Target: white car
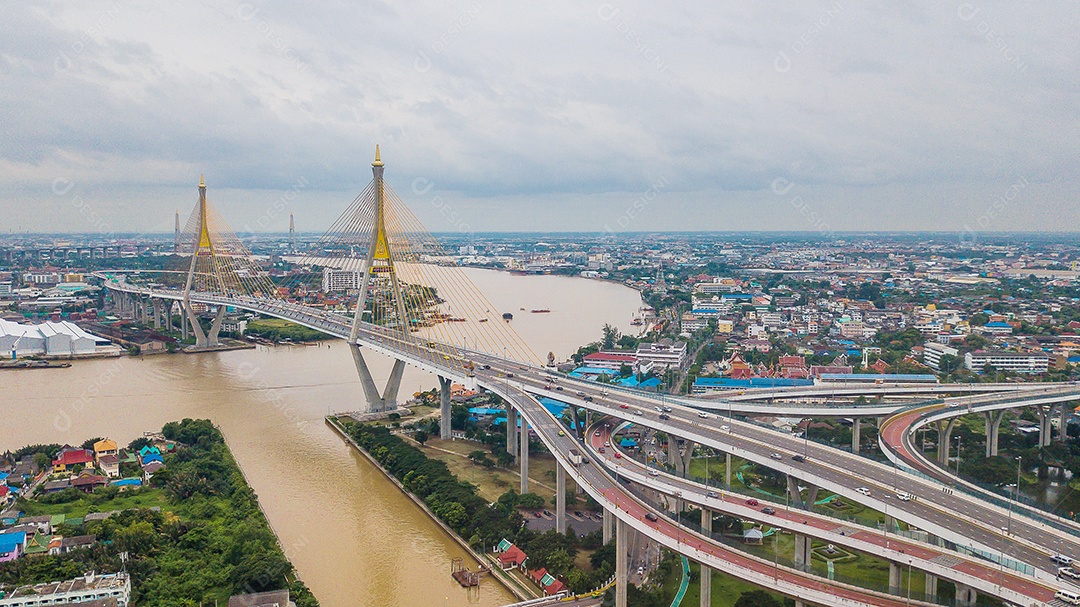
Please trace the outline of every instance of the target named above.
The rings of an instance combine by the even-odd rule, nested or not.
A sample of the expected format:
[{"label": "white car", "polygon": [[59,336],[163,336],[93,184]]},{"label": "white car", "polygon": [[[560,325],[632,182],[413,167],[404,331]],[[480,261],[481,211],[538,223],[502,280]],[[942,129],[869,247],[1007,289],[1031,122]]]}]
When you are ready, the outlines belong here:
[{"label": "white car", "polygon": [[856,489],[857,492],[863,495],[868,496],[870,495],[870,491],[868,488],[864,487],[860,487]]},{"label": "white car", "polygon": [[657,477],[659,476],[659,472],[655,470],[651,469],[647,472],[650,477]]},{"label": "white car", "polygon": [[780,460],[782,459],[782,455],[779,453],[775,453],[775,452],[771,454],[771,457],[776,460]]},{"label": "white car", "polygon": [[902,492],[897,492],[896,496],[899,500],[904,501],[910,501],[912,498],[911,494],[906,493],[901,491]]},{"label": "white car", "polygon": [[644,414],[643,413],[641,410],[634,410],[632,414],[640,416]]},{"label": "white car", "polygon": [[702,411],[697,414],[699,418],[706,419],[709,417],[708,413]]},{"label": "white car", "polygon": [[1061,576],[1073,579],[1080,579],[1080,572],[1070,566],[1068,567],[1062,567],[1058,568],[1058,574]]},{"label": "white car", "polygon": [[655,411],[659,412],[663,412],[663,408],[659,406],[655,406],[654,409]]},{"label": "white car", "polygon": [[730,431],[730,426],[725,424],[720,427],[721,431],[727,432]]}]

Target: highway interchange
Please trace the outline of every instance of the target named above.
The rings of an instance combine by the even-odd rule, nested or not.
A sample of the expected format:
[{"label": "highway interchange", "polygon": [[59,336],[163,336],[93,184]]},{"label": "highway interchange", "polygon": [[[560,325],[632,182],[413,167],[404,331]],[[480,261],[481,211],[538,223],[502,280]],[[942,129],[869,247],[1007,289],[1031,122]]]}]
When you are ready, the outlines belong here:
[{"label": "highway interchange", "polygon": [[[403,339],[392,331],[364,324],[359,344],[468,385],[479,385],[502,395],[524,414],[541,440],[592,496],[616,511],[619,516],[658,541],[710,566],[817,604],[827,604],[823,597],[832,596],[832,603],[898,605],[897,597],[847,586],[793,570],[782,570],[682,528],[664,516],[650,526],[644,514],[654,511],[626,491],[596,461],[575,470],[566,459],[566,452],[578,442],[571,436],[558,434],[563,428],[531,395],[548,396],[584,409],[659,430],[785,473],[906,522],[956,544],[1033,566],[1039,590],[1015,588],[1030,598],[1046,603],[1046,590],[1064,585],[1057,577],[1052,554],[1080,555],[1080,533],[1071,523],[1063,530],[1037,521],[887,465],[854,454],[810,442],[748,422],[710,414],[702,419],[699,411],[684,405],[687,399],[664,399],[669,410],[661,420],[656,397],[625,392],[606,392],[602,385],[553,376],[552,371],[454,347],[454,357],[428,352],[414,339]],[[276,301],[242,297],[207,297],[207,303],[225,303],[284,318],[340,337],[347,336],[351,318]],[[1080,398],[1080,386],[1069,392],[1068,387],[1052,398],[1062,402]],[[475,373],[465,370],[461,362],[467,359],[476,365]],[[997,594],[1020,604],[1006,587]],[[910,494],[914,498],[903,502],[898,493]],[[869,496],[858,492],[858,488],[869,488]],[[175,293],[154,293],[175,299]],[[804,462],[791,459],[803,454]],[[1002,573],[997,579],[1012,579]]]}]

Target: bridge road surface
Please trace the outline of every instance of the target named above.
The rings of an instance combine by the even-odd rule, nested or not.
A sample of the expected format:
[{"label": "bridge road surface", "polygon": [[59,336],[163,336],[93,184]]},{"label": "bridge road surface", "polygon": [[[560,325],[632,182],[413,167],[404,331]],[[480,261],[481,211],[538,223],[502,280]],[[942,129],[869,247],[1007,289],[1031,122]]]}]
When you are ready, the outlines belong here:
[{"label": "bridge road surface", "polygon": [[[715,569],[729,573],[756,584],[811,603],[825,605],[872,605],[882,607],[897,607],[910,604],[929,605],[916,601],[907,602],[904,598],[858,588],[784,567],[778,567],[767,561],[733,549],[676,524],[632,495],[594,461],[575,467],[569,464],[566,453],[572,448],[580,448],[580,442],[565,433],[562,425],[533,397],[520,389],[518,385],[504,383],[496,377],[496,381],[485,381],[485,387],[501,395],[517,409],[572,478],[596,499],[624,522],[674,550]],[[657,521],[649,521],[646,514],[656,515]]]},{"label": "bridge road surface", "polygon": [[[654,408],[659,405],[655,399],[619,392],[604,395],[601,385],[558,379],[563,391],[549,390],[550,374],[546,371],[503,363],[493,357],[485,357],[492,370],[507,370],[532,393],[546,396],[587,409],[619,417],[742,457],[759,464],[784,472],[926,530],[960,545],[972,546],[1028,564],[1041,570],[1043,581],[1055,581],[1057,565],[1049,558],[1056,553],[1080,556],[1080,537],[1073,536],[1023,516],[1012,516],[1012,535],[1002,531],[1008,524],[1008,510],[958,492],[943,491],[944,486],[854,454],[804,440],[754,424],[710,415],[708,419],[700,419],[696,410],[672,404],[669,420],[660,420]],[[894,497],[899,490],[917,497],[905,502]],[[866,497],[854,490],[863,486],[871,488],[875,497]],[[805,453],[807,460],[802,463],[793,462],[789,457]],[[720,432],[720,425],[730,425],[731,432]],[[590,403],[577,395],[578,391],[594,400]],[[781,454],[781,462],[772,458],[773,452]],[[619,408],[627,403],[629,410]]]},{"label": "bridge road surface", "polygon": [[[655,478],[678,491],[682,499],[717,512],[723,513],[816,537],[822,541],[845,545],[855,550],[902,563],[904,559],[919,559],[912,564],[915,569],[927,571],[926,562],[944,556],[951,556],[955,564],[947,567],[960,575],[938,574],[940,578],[971,585],[972,580],[962,578],[971,576],[1043,603],[1053,600],[1058,586],[1050,587],[1031,578],[974,557],[967,557],[935,546],[894,535],[890,536],[856,524],[850,524],[831,517],[792,507],[787,509],[765,501],[765,506],[775,506],[775,514],[767,515],[747,503],[748,496],[736,493],[726,492],[721,487],[710,487],[658,470]],[[619,450],[612,438],[610,426],[606,422],[589,427],[587,443],[592,449],[591,456],[604,459],[610,469],[619,469],[624,473],[633,472],[636,480],[649,477],[648,466],[628,456],[616,457],[615,452]],[[842,527],[846,533],[840,537],[835,531]],[[995,594],[993,590],[980,589],[980,592]],[[605,453],[599,453],[599,447],[605,447]],[[887,550],[897,554],[885,556]],[[660,489],[669,496],[672,491]]]},{"label": "bridge road surface", "polygon": [[[517,373],[523,389],[611,415],[623,415],[616,406],[614,399],[644,413],[634,421],[736,455],[784,472],[890,515],[887,509],[891,503],[893,516],[959,544],[968,544],[1024,562],[1037,568],[1046,580],[1055,578],[1056,568],[1049,555],[1056,553],[1080,555],[1080,539],[1021,516],[1012,523],[1013,535],[1004,534],[1007,512],[1003,509],[959,493],[941,492],[941,486],[844,451],[802,441],[793,437],[744,422],[728,420],[734,431],[720,434],[716,419],[701,420],[694,409],[674,404],[670,420],[658,420],[650,410],[656,400],[622,392],[603,395],[601,386],[573,381],[565,382],[585,395],[606,402],[588,402],[565,393],[546,390],[550,375],[546,369],[513,363],[491,355],[465,351],[470,360],[491,365],[491,373],[485,373],[489,390],[498,384],[500,374]],[[283,318],[341,337],[347,336],[351,320],[346,316],[314,310],[276,300],[242,297],[198,296],[191,300],[214,304],[225,303]],[[438,370],[444,361],[419,356],[416,340],[403,339],[382,328],[364,324],[360,344],[376,344],[423,368],[451,377],[461,377],[461,369]],[[909,502],[884,501],[859,495],[854,489],[868,484],[883,496],[889,486],[917,497]],[[809,459],[796,469],[786,461],[787,456],[805,452]],[[780,452],[785,461],[781,466],[771,460],[772,452]],[[146,289],[135,288],[135,292],[149,293]],[[473,378],[460,378],[467,383]]]}]

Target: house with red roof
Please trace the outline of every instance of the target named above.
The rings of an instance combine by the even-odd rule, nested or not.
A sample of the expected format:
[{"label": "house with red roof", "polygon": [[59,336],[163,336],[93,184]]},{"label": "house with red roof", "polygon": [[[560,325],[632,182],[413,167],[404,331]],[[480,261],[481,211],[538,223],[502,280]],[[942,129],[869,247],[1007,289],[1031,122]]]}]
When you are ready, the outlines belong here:
[{"label": "house with red roof", "polygon": [[524,568],[524,564],[528,557],[522,550],[504,538],[497,546],[495,550],[498,554],[498,558],[500,565],[504,571],[511,570],[515,568]]},{"label": "house with red roof", "polygon": [[66,472],[76,465],[92,466],[94,459],[94,455],[93,451],[86,449],[66,449],[59,452],[56,459],[52,461],[53,472]]}]

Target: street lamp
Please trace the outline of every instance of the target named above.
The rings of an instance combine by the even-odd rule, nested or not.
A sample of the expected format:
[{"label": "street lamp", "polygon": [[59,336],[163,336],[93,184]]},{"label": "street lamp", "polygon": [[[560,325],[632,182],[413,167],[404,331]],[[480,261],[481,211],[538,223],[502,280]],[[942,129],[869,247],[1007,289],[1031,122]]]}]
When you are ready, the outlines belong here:
[{"label": "street lamp", "polygon": [[960,476],[959,471],[961,456],[961,436],[957,436],[956,439],[957,439],[956,466],[956,476],[958,477]]},{"label": "street lamp", "polygon": [[[1021,465],[1022,456],[1016,456],[1017,466],[1017,479],[1014,492],[1014,501],[1018,499],[1019,483],[1020,481]],[[1012,500],[1009,503],[1009,512],[1008,525],[1007,529],[1009,534],[1011,534],[1011,522],[1012,504]]]},{"label": "street lamp", "polygon": [[774,534],[774,580],[778,580],[778,540],[781,530],[781,529],[775,526],[773,530]]}]

